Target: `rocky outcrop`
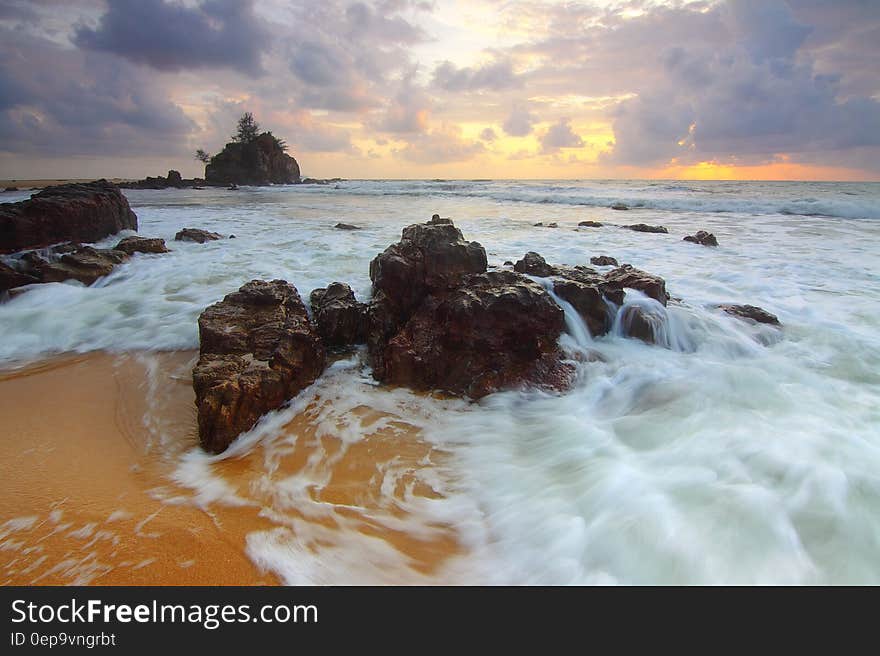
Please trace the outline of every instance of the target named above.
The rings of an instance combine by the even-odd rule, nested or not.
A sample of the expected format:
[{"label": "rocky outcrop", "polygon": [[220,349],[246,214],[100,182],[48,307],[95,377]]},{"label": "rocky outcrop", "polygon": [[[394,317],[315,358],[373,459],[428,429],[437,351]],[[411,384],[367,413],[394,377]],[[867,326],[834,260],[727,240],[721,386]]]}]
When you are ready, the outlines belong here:
[{"label": "rocky outcrop", "polygon": [[121,251],[129,255],[136,253],[160,254],[169,252],[166,246],[164,239],[158,238],[150,238],[134,236],[123,238],[114,248],[114,250]]},{"label": "rocky outcrop", "polygon": [[619,266],[618,262],[615,258],[608,256],[603,255],[601,256],[594,256],[589,259],[592,265],[599,266]]},{"label": "rocky outcrop", "polygon": [[638,232],[651,233],[668,234],[668,230],[663,226],[653,226],[641,223],[637,224],[627,225],[621,227]]},{"label": "rocky outcrop", "polygon": [[224,451],[239,434],[252,428],[262,415],[281,406],[317,379],[325,367],[325,350],[296,289],[281,279],[270,282],[255,280],[206,309],[199,318],[200,358],[193,371],[193,385],[195,390],[200,444],[206,450],[215,454]]},{"label": "rocky outcrop", "polygon": [[621,313],[621,328],[623,335],[638,339],[648,344],[656,344],[660,335],[660,331],[664,329],[666,321],[665,315],[659,312],[652,312],[650,307],[643,305],[629,305],[624,307]]},{"label": "rocky outcrop", "polygon": [[661,278],[638,269],[628,264],[626,264],[611,271],[605,275],[605,281],[609,287],[637,289],[665,306],[670,298],[667,292],[665,281]]},{"label": "rocky outcrop", "polygon": [[205,170],[206,184],[227,186],[231,184],[246,185],[288,184],[300,182],[300,170],[297,161],[285,152],[275,137],[269,133],[264,133],[247,143],[227,143],[223,151],[211,158]]},{"label": "rocky outcrop", "polygon": [[335,224],[334,228],[341,230],[351,231],[356,230],[360,230],[361,228],[355,225],[340,222],[340,223]]},{"label": "rocky outcrop", "polygon": [[126,189],[159,190],[169,188],[199,188],[206,182],[202,179],[198,178],[188,179],[183,179],[180,173],[175,170],[169,170],[166,176],[147,177],[141,180],[134,180],[120,183],[119,186]]},{"label": "rocky outcrop", "polygon": [[582,221],[578,223],[578,227],[589,227],[596,228],[604,226],[602,223],[595,221]]},{"label": "rocky outcrop", "polygon": [[125,229],[137,230],[137,218],[126,199],[117,186],[105,180],[90,183],[61,185],[46,188],[26,200],[15,203],[0,204],[0,253],[10,253],[32,248],[41,248],[64,241],[94,242]]},{"label": "rocky outcrop", "polygon": [[611,210],[625,211],[630,209],[626,204],[622,203],[616,203],[610,206]]},{"label": "rocky outcrop", "polygon": [[556,268],[548,264],[541,255],[535,252],[527,252],[523,258],[514,264],[514,269],[516,272],[539,277],[546,277],[557,274]]},{"label": "rocky outcrop", "polygon": [[567,279],[554,281],[553,291],[561,298],[571,304],[585,322],[592,336],[598,336],[607,333],[611,326],[613,317],[604,299],[605,295],[600,284],[589,284]]},{"label": "rocky outcrop", "polygon": [[50,251],[47,259],[33,251],[24,254],[19,261],[20,271],[35,278],[41,283],[60,282],[73,279],[89,286],[99,279],[110,274],[116,266],[128,259],[129,255],[121,251],[109,249],[98,249],[77,244],[66,244]]},{"label": "rocky outcrop", "polygon": [[703,230],[699,230],[695,235],[689,235],[684,237],[682,240],[706,246],[710,246],[717,247],[718,243],[716,238],[713,234]]},{"label": "rocky outcrop", "polygon": [[208,231],[200,229],[189,228],[185,228],[175,234],[175,241],[191,241],[199,243],[203,243],[210,241],[223,239],[223,236],[218,233]]},{"label": "rocky outcrop", "polygon": [[380,380],[421,390],[440,390],[477,399],[496,391],[527,384],[559,389],[568,387],[573,372],[562,360],[557,341],[564,327],[563,312],[541,286],[514,272],[500,271],[466,276],[455,289],[430,296],[421,304],[401,330],[385,344]]},{"label": "rocky outcrop", "polygon": [[310,295],[310,304],[317,331],[328,349],[339,350],[365,342],[367,331],[367,305],[357,301],[353,291],[349,285],[335,281],[327,287],[313,290]]},{"label": "rocky outcrop", "polygon": [[749,305],[725,304],[717,307],[725,312],[738,318],[752,322],[759,323],[768,324],[777,326],[781,325],[778,317],[760,307]]},{"label": "rocky outcrop", "polygon": [[14,288],[29,284],[32,284],[40,282],[38,278],[19,271],[0,261],[0,292],[4,292]]}]

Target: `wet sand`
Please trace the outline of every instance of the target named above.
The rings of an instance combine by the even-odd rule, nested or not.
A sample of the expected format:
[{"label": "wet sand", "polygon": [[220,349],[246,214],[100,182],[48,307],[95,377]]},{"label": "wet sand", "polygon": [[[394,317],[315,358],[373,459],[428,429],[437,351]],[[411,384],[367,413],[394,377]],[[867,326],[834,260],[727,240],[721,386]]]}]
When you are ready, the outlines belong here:
[{"label": "wet sand", "polygon": [[[208,463],[209,470],[244,502],[207,500],[172,480],[182,458],[196,446],[193,394],[189,374],[195,353],[110,355],[105,353],[60,357],[16,371],[0,373],[0,585],[98,584],[215,585],[277,584],[280,580],[273,572],[261,570],[247,556],[248,536],[302,532],[304,525],[311,528],[295,539],[320,560],[322,544],[333,545],[340,527],[383,540],[406,565],[386,578],[392,582],[423,582],[462,550],[453,526],[436,526],[415,536],[398,527],[406,512],[395,500],[412,494],[429,499],[439,494],[426,485],[403,476],[391,494],[382,490],[383,472],[392,461],[416,469],[427,459],[442,458],[400,422],[364,435],[361,441],[344,443],[315,422],[315,403],[286,425],[277,439],[261,443],[242,456]],[[277,506],[273,484],[306,474],[312,482],[306,507]],[[365,428],[381,419],[381,414],[364,407],[355,411]]]}]

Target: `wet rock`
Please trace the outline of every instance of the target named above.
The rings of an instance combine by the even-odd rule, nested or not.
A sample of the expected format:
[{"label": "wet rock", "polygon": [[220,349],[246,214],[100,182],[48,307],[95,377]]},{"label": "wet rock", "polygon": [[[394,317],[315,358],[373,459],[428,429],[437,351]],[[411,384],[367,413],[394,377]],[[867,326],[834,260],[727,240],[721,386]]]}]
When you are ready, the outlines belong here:
[{"label": "wet rock", "polygon": [[542,256],[535,252],[527,252],[523,258],[514,264],[514,271],[521,273],[541,277],[548,277],[556,274],[556,268],[548,264]]},{"label": "wet rock", "polygon": [[360,230],[360,227],[352,224],[344,223],[341,222],[334,225],[336,229],[352,231],[353,230]]},{"label": "wet rock", "polygon": [[653,226],[641,223],[637,224],[627,225],[621,227],[638,232],[668,234],[668,230],[662,226]]},{"label": "wet rock", "polygon": [[621,289],[626,288],[636,289],[653,298],[665,306],[669,298],[664,280],[658,276],[653,275],[638,269],[628,264],[626,264],[607,273],[604,278],[609,291],[613,288]]},{"label": "wet rock", "polygon": [[554,222],[546,225],[547,228],[558,228],[558,224]]},{"label": "wet rock", "polygon": [[117,186],[105,180],[82,184],[70,184],[48,187],[33,195],[30,199],[14,203],[0,204],[0,253],[10,253],[32,248],[41,248],[55,243],[67,241],[94,242],[124,229],[137,230],[137,218],[126,199]]},{"label": "wet rock", "polygon": [[572,369],[563,363],[557,342],[564,325],[562,310],[541,286],[514,272],[498,271],[467,276],[458,287],[429,297],[415,312],[400,332],[387,341],[378,378],[384,382],[405,385],[418,390],[438,390],[479,398],[495,391],[528,385],[562,390],[571,383]]},{"label": "wet rock", "polygon": [[508,260],[503,263],[503,266],[508,266],[513,267],[514,265],[514,263],[513,262]]},{"label": "wet rock", "polygon": [[725,312],[738,318],[753,322],[773,325],[777,326],[781,325],[778,317],[767,311],[759,307],[750,305],[726,304],[717,306]]},{"label": "wet rock", "polygon": [[191,241],[199,243],[204,243],[208,241],[218,240],[223,238],[223,236],[217,233],[200,229],[184,228],[175,235],[175,241]]},{"label": "wet rock", "polygon": [[616,203],[610,206],[612,210],[625,211],[630,209],[626,204],[620,203]]},{"label": "wet rock", "polygon": [[533,227],[542,227],[544,226],[543,222],[538,222],[533,224]]},{"label": "wet rock", "polygon": [[212,158],[205,170],[206,182],[211,185],[226,186],[231,184],[244,185],[290,184],[300,182],[300,168],[295,159],[286,153],[277,139],[270,133],[266,132],[247,143],[234,142],[226,144],[223,150]]},{"label": "wet rock", "polygon": [[578,227],[591,227],[596,228],[604,226],[602,223],[595,221],[582,221],[578,223]]},{"label": "wet rock", "polygon": [[647,344],[655,344],[665,321],[664,317],[658,313],[652,312],[647,308],[640,305],[628,305],[622,310],[621,327],[625,336],[639,339]]},{"label": "wet rock", "polygon": [[13,268],[0,260],[0,292],[5,292],[11,289],[25,285],[32,284],[40,282],[38,278],[19,271]]},{"label": "wet rock", "polygon": [[618,262],[615,258],[608,256],[603,255],[601,256],[595,256],[591,257],[590,261],[592,265],[599,266],[619,266]]},{"label": "wet rock", "polygon": [[296,289],[281,279],[270,282],[255,280],[206,309],[199,318],[200,358],[192,373],[198,413],[199,440],[204,449],[215,454],[224,451],[239,434],[252,428],[265,413],[279,408],[319,377],[325,366],[325,350]]},{"label": "wet rock", "polygon": [[107,249],[98,249],[77,244],[68,244],[52,251],[48,260],[35,252],[28,252],[21,257],[20,262],[23,272],[38,279],[41,283],[62,282],[72,279],[87,285],[91,285],[100,278],[110,274],[117,265],[129,258],[128,254],[122,251]]},{"label": "wet rock", "polygon": [[135,236],[131,236],[123,239],[114,247],[114,250],[125,252],[129,255],[136,253],[149,253],[156,254],[169,252],[166,246],[164,239],[158,238],[150,238]]},{"label": "wet rock", "polygon": [[310,303],[317,331],[326,346],[332,349],[342,349],[355,344],[365,343],[367,330],[367,305],[357,301],[353,291],[349,285],[335,281],[327,287],[313,290],[310,295]]},{"label": "wet rock", "polygon": [[599,285],[585,283],[566,279],[554,281],[553,290],[562,299],[571,304],[585,322],[591,335],[595,337],[607,333],[611,326],[613,319],[604,298],[604,293]]},{"label": "wet rock", "polygon": [[689,235],[684,237],[682,240],[706,246],[719,246],[716,238],[713,234],[703,230],[699,230],[695,235]]}]

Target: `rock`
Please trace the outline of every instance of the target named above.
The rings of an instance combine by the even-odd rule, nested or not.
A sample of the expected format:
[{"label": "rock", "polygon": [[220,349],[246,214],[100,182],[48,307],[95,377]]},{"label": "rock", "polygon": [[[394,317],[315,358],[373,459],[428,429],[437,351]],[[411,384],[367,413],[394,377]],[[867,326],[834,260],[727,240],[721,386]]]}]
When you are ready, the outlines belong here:
[{"label": "rock", "polygon": [[249,143],[228,143],[223,150],[212,158],[205,170],[205,178],[208,184],[226,186],[231,184],[246,185],[288,184],[300,182],[300,170],[297,161],[285,152],[274,136],[267,132],[260,135]]},{"label": "rock", "polygon": [[317,331],[327,348],[340,349],[365,342],[367,330],[367,305],[357,301],[353,291],[348,284],[333,282],[326,288],[314,289],[310,295],[310,303]]},{"label": "rock", "polygon": [[684,237],[682,240],[706,246],[719,246],[716,238],[714,234],[701,230],[694,235],[689,235]]},{"label": "rock", "polygon": [[135,236],[131,236],[123,239],[114,247],[114,250],[125,252],[129,255],[136,253],[151,253],[156,254],[169,252],[166,246],[164,239],[158,238],[150,238]]},{"label": "rock", "polygon": [[722,310],[729,314],[738,318],[758,323],[768,324],[777,326],[781,325],[778,317],[767,311],[757,306],[747,305],[728,304],[717,306]]},{"label": "rock", "polygon": [[77,244],[66,244],[52,251],[48,261],[34,251],[23,254],[20,261],[25,273],[36,278],[42,283],[61,282],[71,279],[77,280],[86,285],[91,285],[100,278],[110,274],[117,265],[129,258],[128,254],[122,251],[107,249],[98,249]]},{"label": "rock", "polygon": [[11,289],[25,285],[32,284],[40,282],[38,278],[18,271],[0,260],[0,292],[5,292]]},{"label": "rock", "polygon": [[591,336],[599,336],[608,332],[614,320],[605,302],[603,291],[599,285],[582,283],[572,280],[563,279],[554,282],[554,291],[558,296],[572,305],[587,325]]},{"label": "rock", "polygon": [[334,228],[342,230],[346,230],[350,231],[355,230],[360,230],[361,228],[357,226],[350,224],[340,222],[335,225]]},{"label": "rock", "polygon": [[665,306],[669,299],[664,280],[658,276],[647,273],[626,264],[609,272],[605,276],[605,280],[608,287],[621,289],[626,288],[636,289],[653,298]]},{"label": "rock", "polygon": [[193,241],[199,243],[204,243],[208,241],[218,240],[224,238],[220,234],[200,229],[184,228],[175,235],[175,241]]},{"label": "rock", "polygon": [[608,256],[603,255],[601,256],[593,256],[590,260],[591,264],[598,266],[619,266],[618,262],[615,258]]},{"label": "rock", "polygon": [[9,186],[4,189],[4,192],[15,192],[19,191],[19,188],[14,186]]},{"label": "rock", "polygon": [[665,317],[658,313],[651,312],[649,308],[641,305],[629,305],[624,307],[621,317],[621,327],[625,336],[639,339],[648,344],[657,344],[658,337],[665,322]]},{"label": "rock", "polygon": [[65,241],[95,242],[124,229],[137,230],[137,218],[126,199],[117,186],[105,180],[82,184],[70,184],[48,187],[33,195],[30,199],[14,203],[0,204],[0,253],[10,253],[32,248],[39,248]]},{"label": "rock", "polygon": [[558,224],[554,222],[553,223],[549,223],[546,227],[551,228],[558,228]]},{"label": "rock", "polygon": [[620,203],[616,203],[612,205],[611,204],[611,209],[621,211],[625,211],[630,209],[626,204]]},{"label": "rock", "polygon": [[227,188],[227,190],[234,191],[238,190],[239,188],[237,184],[230,184]]},{"label": "rock", "polygon": [[185,186],[181,175],[179,171],[173,170],[169,170],[166,177],[167,182],[169,186],[180,187]]},{"label": "rock", "polygon": [[627,225],[621,227],[631,230],[639,232],[652,233],[657,233],[668,234],[668,230],[662,226],[653,226],[641,223],[637,224]]},{"label": "rock", "polygon": [[251,429],[265,413],[279,408],[319,377],[325,366],[325,353],[323,343],[309,320],[307,311],[296,289],[281,279],[270,282],[255,280],[206,309],[199,318],[200,358],[192,373],[198,414],[199,439],[204,450],[220,454],[241,433]]},{"label": "rock", "polygon": [[556,268],[548,264],[541,255],[535,252],[527,252],[523,258],[514,264],[514,269],[516,272],[539,277],[548,277],[556,274]]},{"label": "rock", "polygon": [[533,224],[533,227],[543,227],[544,224],[542,222],[538,222]]},{"label": "rock", "polygon": [[514,263],[513,262],[508,260],[503,263],[503,266],[508,266],[513,267],[514,265]]},{"label": "rock", "polygon": [[[457,286],[467,274],[486,272],[487,258],[485,250],[479,243],[465,241],[461,233],[449,219],[440,218],[436,216],[428,223],[411,225],[403,229],[401,240],[374,258],[370,265],[370,274],[374,303],[384,304],[391,317],[393,326],[401,326],[427,295]],[[387,335],[383,335],[378,341],[383,342]],[[386,324],[384,317],[378,324]]]},{"label": "rock", "polygon": [[578,227],[592,227],[596,228],[604,226],[602,223],[594,221],[582,221],[578,223]]},{"label": "rock", "polygon": [[374,373],[383,382],[405,385],[418,390],[440,390],[477,399],[495,391],[529,385],[561,390],[570,384],[574,370],[562,362],[557,340],[565,325],[562,310],[541,286],[514,272],[499,271],[466,276],[458,287],[433,295],[421,304],[400,332],[388,341],[384,349],[382,369]]}]

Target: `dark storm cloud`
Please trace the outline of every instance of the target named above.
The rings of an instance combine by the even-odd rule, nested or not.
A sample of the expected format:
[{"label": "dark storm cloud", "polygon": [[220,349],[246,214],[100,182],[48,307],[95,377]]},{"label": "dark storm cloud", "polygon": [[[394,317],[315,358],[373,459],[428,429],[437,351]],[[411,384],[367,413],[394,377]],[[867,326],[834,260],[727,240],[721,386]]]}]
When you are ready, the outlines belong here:
[{"label": "dark storm cloud", "polygon": [[137,63],[147,65],[161,71],[174,71],[203,68],[230,68],[246,74],[257,74],[261,72],[261,55],[270,43],[267,29],[253,11],[253,2],[246,0],[206,0],[194,8],[169,0],[113,0],[96,28],[82,27],[77,30],[73,40],[81,48],[109,52]]},{"label": "dark storm cloud", "polygon": [[121,65],[117,59],[99,54],[92,55],[67,49],[49,41],[0,27],[0,148],[8,152],[66,154],[117,154],[135,156],[179,151],[181,141],[195,127],[178,106],[166,100],[167,93],[144,71],[129,65]]}]

